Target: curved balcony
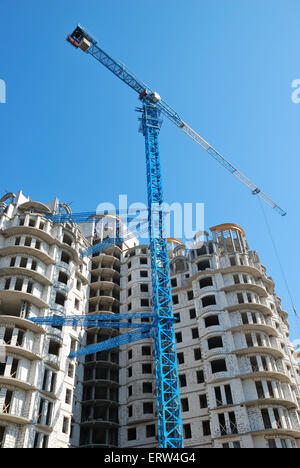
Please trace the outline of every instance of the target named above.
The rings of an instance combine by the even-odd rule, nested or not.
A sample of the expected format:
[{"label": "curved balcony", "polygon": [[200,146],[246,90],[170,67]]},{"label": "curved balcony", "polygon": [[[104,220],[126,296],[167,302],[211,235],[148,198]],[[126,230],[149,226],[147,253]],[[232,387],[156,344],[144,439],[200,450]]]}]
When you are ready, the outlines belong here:
[{"label": "curved balcony", "polygon": [[[109,368],[118,369],[121,367],[120,364],[111,360],[107,360],[99,358],[97,358],[97,353],[92,354],[88,356],[92,356],[92,359],[87,361],[86,359],[85,364],[86,365],[91,365],[93,368],[98,365],[101,364],[102,367]],[[95,354],[96,354],[96,358],[95,355]]]},{"label": "curved balcony", "polygon": [[99,406],[108,407],[119,408],[120,404],[118,401],[114,401],[112,400],[108,397],[107,399],[102,398],[98,398],[87,400],[83,400],[82,402],[82,406],[85,406],[90,408],[92,407]]},{"label": "curved balcony", "polygon": [[224,333],[224,329],[222,325],[214,325],[207,327],[203,329],[202,330],[202,337],[207,339],[209,335],[221,334]]},{"label": "curved balcony", "polygon": [[35,423],[35,427],[41,430],[49,433],[53,431],[53,427],[52,425],[48,425],[39,423]]},{"label": "curved balcony", "polygon": [[1,290],[0,293],[0,300],[7,301],[12,303],[19,302],[23,302],[23,301],[31,303],[37,307],[40,308],[48,308],[50,307],[48,303],[34,295],[30,293],[9,289],[7,290]]},{"label": "curved balcony", "polygon": [[36,386],[26,381],[6,376],[0,376],[0,386],[12,386],[25,391],[37,391],[38,389]]},{"label": "curved balcony", "polygon": [[290,385],[291,381],[288,375],[276,370],[268,370],[266,371],[255,371],[244,373],[238,373],[237,376],[238,377],[242,380],[265,378],[270,379],[274,379],[278,380],[283,383],[288,383]]},{"label": "curved balcony", "polygon": [[6,238],[14,236],[23,235],[27,234],[28,235],[34,236],[46,242],[47,244],[52,245],[58,242],[57,239],[47,232],[38,228],[29,226],[23,226],[25,225],[21,226],[14,226],[3,230],[2,233]]},{"label": "curved balcony", "polygon": [[33,247],[21,245],[13,245],[15,246],[4,247],[0,249],[0,254],[3,256],[21,254],[26,254],[29,256],[36,257],[42,262],[46,265],[55,264],[55,260],[51,257],[44,251],[40,249],[37,249]]},{"label": "curved balcony", "polygon": [[103,288],[111,290],[115,289],[120,290],[120,285],[109,280],[105,280],[99,279],[98,281],[90,282],[90,284],[89,285],[91,290]]},{"label": "curved balcony", "polygon": [[109,246],[104,252],[105,254],[112,255],[120,260],[122,252],[122,249],[117,245],[111,245],[113,246]]},{"label": "curved balcony", "polygon": [[74,267],[70,264],[68,264],[62,261],[58,261],[56,264],[56,267],[60,270],[64,270],[62,271],[68,275],[68,276],[72,276],[74,273]]},{"label": "curved balcony", "polygon": [[18,326],[21,328],[25,328],[35,333],[41,334],[45,334],[47,332],[41,326],[34,323],[27,319],[22,318],[9,315],[0,315],[0,324],[13,324],[14,326]]},{"label": "curved balcony", "polygon": [[58,370],[60,369],[60,357],[55,355],[51,355],[49,354],[43,357],[43,361],[48,365],[49,365],[55,369]]},{"label": "curved balcony", "polygon": [[37,360],[41,360],[42,358],[40,355],[33,351],[27,349],[23,347],[6,344],[5,346],[7,354],[8,353],[14,354],[21,357],[22,357],[31,361]]},{"label": "curved balcony", "polygon": [[219,269],[220,272],[233,273],[231,274],[238,273],[248,273],[255,277],[259,279],[259,278],[263,277],[265,280],[265,273],[263,269],[258,267],[253,264],[251,266],[250,262],[248,265],[237,265],[224,267]]},{"label": "curved balcony", "polygon": [[[272,428],[268,429],[252,430],[250,432],[252,436],[258,435],[261,436],[268,436],[272,435],[274,437],[285,437],[290,438],[290,437],[298,439],[300,438],[300,430],[281,428]],[[236,439],[237,435],[235,435]]]},{"label": "curved balcony", "polygon": [[119,271],[115,270],[115,269],[110,267],[104,266],[103,267],[99,264],[97,268],[91,269],[91,274],[99,275],[101,274],[109,276],[111,275],[113,278],[113,276],[117,276],[119,279],[121,275]]},{"label": "curved balcony", "polygon": [[19,209],[26,213],[31,214],[32,212],[32,208],[34,211],[34,213],[47,214],[51,214],[51,211],[48,206],[40,202],[39,202],[31,200],[25,202],[20,205],[19,204]]},{"label": "curved balcony", "polygon": [[[211,304],[213,305],[208,305],[204,307],[200,307],[199,310],[199,316],[196,316],[203,318],[203,316],[205,316],[212,312],[217,313],[218,313],[222,314],[223,312],[217,304]],[[181,305],[180,307],[182,307]]]},{"label": "curved balcony", "polygon": [[284,357],[283,353],[279,349],[275,347],[261,346],[254,346],[248,347],[244,347],[236,350],[231,351],[232,354],[240,355],[259,354],[268,354],[275,358],[276,359],[282,358]]},{"label": "curved balcony", "polygon": [[112,306],[115,304],[120,304],[120,300],[112,296],[108,295],[95,295],[94,297],[90,297],[89,300],[90,303],[99,303],[107,305]]},{"label": "curved balcony", "polygon": [[101,425],[102,427],[111,428],[118,428],[119,426],[119,422],[111,421],[104,419],[99,418],[97,419],[93,419],[91,418],[87,420],[82,422],[81,423],[80,425],[85,427],[90,426],[97,426]]},{"label": "curved balcony", "polygon": [[37,271],[28,268],[18,267],[0,267],[0,277],[5,276],[18,276],[18,275],[30,277],[34,279],[37,282],[43,285],[44,286],[50,286],[53,284],[45,275],[40,273]]},{"label": "curved balcony", "polygon": [[[83,384],[94,384],[99,383],[104,384],[107,386],[118,388],[120,387],[120,383],[110,379],[111,378],[106,378],[92,377],[90,378],[84,378],[83,382],[85,383]],[[93,365],[92,367],[94,368]]]},{"label": "curved balcony", "polygon": [[280,398],[273,397],[269,398],[260,398],[243,402],[243,404],[247,407],[257,406],[261,406],[270,405],[283,407],[287,409],[297,409],[298,407],[297,403],[290,399],[284,398]]},{"label": "curved balcony", "polygon": [[276,328],[271,325],[261,323],[258,323],[254,324],[243,324],[236,326],[230,328],[225,331],[228,331],[233,333],[236,332],[246,332],[247,330],[251,331],[264,332],[272,336],[279,337],[279,334]]},{"label": "curved balcony", "polygon": [[223,357],[228,354],[228,351],[223,349],[225,348],[224,347],[220,347],[218,348],[214,348],[206,350],[203,353],[203,359],[208,359],[216,357]]},{"label": "curved balcony", "polygon": [[113,265],[117,265],[119,269],[121,262],[119,258],[107,253],[103,253],[103,251],[101,251],[93,254],[92,259],[93,262],[98,261],[104,264],[109,268],[115,266]]},{"label": "curved balcony", "polygon": [[288,318],[288,313],[279,306],[278,309],[278,313],[282,315],[284,320],[287,320]]},{"label": "curved balcony", "polygon": [[226,286],[225,286],[221,289],[221,291],[228,292],[235,292],[244,291],[255,292],[258,296],[263,297],[268,297],[268,294],[264,287],[261,286],[256,284],[250,283],[237,283],[239,284],[234,284]]},{"label": "curved balcony", "polygon": [[[70,292],[70,287],[66,284],[57,280],[53,282],[53,287],[58,291],[56,292],[61,292],[65,294],[68,294],[69,290]],[[69,284],[69,281],[68,282]]]},{"label": "curved balcony", "polygon": [[272,315],[272,311],[268,306],[258,303],[253,302],[251,303],[245,303],[229,305],[223,309],[229,310],[227,311],[230,312],[239,311],[241,312],[246,311],[244,312],[251,311],[259,311],[263,313],[263,314],[267,316],[271,316]]},{"label": "curved balcony", "polygon": [[63,334],[62,330],[54,328],[50,326],[48,326],[47,329],[47,335],[50,339],[52,338],[56,341],[62,345],[63,343]]},{"label": "curved balcony", "polygon": [[8,413],[0,412],[0,421],[4,421],[11,424],[18,425],[22,425],[20,426],[31,424],[31,420],[22,416],[17,415]]}]

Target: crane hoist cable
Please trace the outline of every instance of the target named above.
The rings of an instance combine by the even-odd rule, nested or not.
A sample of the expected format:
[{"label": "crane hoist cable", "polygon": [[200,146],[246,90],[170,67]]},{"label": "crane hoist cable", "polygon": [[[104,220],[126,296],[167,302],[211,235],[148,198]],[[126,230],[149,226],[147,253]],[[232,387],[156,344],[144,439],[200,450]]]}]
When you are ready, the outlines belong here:
[{"label": "crane hoist cable", "polygon": [[298,317],[295,305],[291,291],[289,285],[283,264],[282,264],[278,249],[277,248],[271,228],[269,223],[263,206],[260,199],[258,199],[259,203],[263,216],[272,245],[278,262],[282,277],[284,281],[288,295],[290,302],[292,308],[296,316]]}]

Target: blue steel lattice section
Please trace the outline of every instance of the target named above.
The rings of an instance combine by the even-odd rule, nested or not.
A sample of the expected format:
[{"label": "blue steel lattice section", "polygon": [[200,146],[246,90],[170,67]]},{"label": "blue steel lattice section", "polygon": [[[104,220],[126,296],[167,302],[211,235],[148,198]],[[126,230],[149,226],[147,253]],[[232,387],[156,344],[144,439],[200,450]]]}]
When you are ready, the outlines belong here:
[{"label": "blue steel lattice section", "polygon": [[183,448],[181,412],[175,340],[175,333],[173,320],[171,291],[169,273],[169,262],[167,244],[164,234],[163,217],[163,196],[160,159],[158,138],[161,124],[160,111],[155,105],[145,102],[142,109],[141,130],[145,138],[146,156],[148,201],[149,216],[148,220],[149,224],[151,260],[153,311],[155,316],[153,333],[155,346],[156,384],[157,402],[159,447],[170,448]]},{"label": "blue steel lattice section", "polygon": [[[141,323],[132,323],[131,319],[148,318],[154,318],[154,313],[125,313],[121,314],[99,314],[72,316],[55,316],[33,317],[28,320],[39,325],[62,326],[76,326],[114,328],[135,328],[137,329],[102,342],[84,347],[74,352],[70,353],[69,357],[72,358],[88,355],[100,351],[108,350],[109,349],[145,339],[153,336],[153,323],[146,325],[141,325]],[[119,322],[119,320],[129,320],[125,322]]]}]

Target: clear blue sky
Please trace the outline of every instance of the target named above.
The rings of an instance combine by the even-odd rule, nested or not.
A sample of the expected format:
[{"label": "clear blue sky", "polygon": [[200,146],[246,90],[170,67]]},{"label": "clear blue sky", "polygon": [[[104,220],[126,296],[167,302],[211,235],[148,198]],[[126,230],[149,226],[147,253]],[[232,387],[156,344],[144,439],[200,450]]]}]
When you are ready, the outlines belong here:
[{"label": "clear blue sky", "polygon": [[[134,111],[137,101],[135,94],[92,58],[71,47],[65,39],[79,21],[98,38],[104,49],[123,62],[155,90],[196,130],[289,213],[284,219],[265,208],[296,305],[300,317],[300,296],[298,282],[299,253],[296,241],[300,232],[299,209],[299,132],[300,104],[293,104],[291,82],[300,77],[299,47],[300,41],[300,4],[298,0],[86,0],[0,0],[1,56],[0,78],[7,83],[7,104],[0,104],[1,192],[21,190],[33,199],[46,202],[57,196],[63,201],[72,202],[73,212],[93,211],[101,201],[117,202],[118,194],[128,194],[129,202],[146,201],[145,162],[143,137],[137,133],[137,116]],[[300,338],[300,327],[289,304],[289,299],[258,203],[251,193],[169,122],[164,121],[160,141],[166,202],[205,202],[205,228],[224,222],[233,222],[244,226],[250,246],[259,252],[261,259],[276,282],[277,290],[290,314],[291,338]]]}]

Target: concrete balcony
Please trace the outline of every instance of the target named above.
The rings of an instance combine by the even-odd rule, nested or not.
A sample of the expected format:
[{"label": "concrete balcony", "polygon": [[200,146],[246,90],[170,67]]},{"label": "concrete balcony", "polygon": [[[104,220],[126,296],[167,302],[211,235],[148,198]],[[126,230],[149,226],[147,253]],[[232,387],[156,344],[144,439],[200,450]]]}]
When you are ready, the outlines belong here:
[{"label": "concrete balcony", "polygon": [[33,350],[26,349],[25,347],[17,346],[6,344],[5,345],[6,353],[11,354],[22,357],[31,361],[37,360],[41,360],[42,359],[40,355]]},{"label": "concrete balcony", "polygon": [[0,387],[5,386],[13,387],[19,389],[26,391],[37,391],[38,389],[36,386],[31,383],[27,381],[25,381],[11,377],[7,376],[0,376]]},{"label": "concrete balcony", "polygon": [[245,347],[231,351],[232,354],[240,355],[261,354],[268,354],[272,356],[276,359],[279,359],[284,357],[284,356],[281,350],[274,346],[255,346],[247,347],[245,344]]},{"label": "concrete balcony", "polygon": [[55,368],[54,369],[58,370],[60,369],[61,361],[60,357],[55,355],[49,354],[45,356],[44,355],[43,360],[46,364],[51,366]]},{"label": "concrete balcony", "polygon": [[253,303],[244,303],[228,305],[229,306],[224,307],[224,309],[228,310],[228,312],[240,311],[241,312],[246,311],[244,312],[250,311],[254,311],[252,312],[258,311],[262,312],[263,315],[267,316],[271,316],[272,314],[272,310],[264,304],[252,302]]},{"label": "concrete balcony", "polygon": [[244,291],[255,292],[258,296],[263,297],[268,297],[268,294],[265,288],[259,285],[251,283],[238,283],[236,284],[229,285],[222,288],[221,287],[221,291],[228,292]]},{"label": "concrete balcony", "polygon": [[247,265],[239,265],[223,267],[219,269],[220,272],[228,274],[229,273],[235,274],[238,273],[248,273],[252,275],[252,276],[256,278],[260,278],[265,275],[265,274],[262,268],[257,265],[253,263],[249,262],[249,264]]},{"label": "concrete balcony", "polygon": [[[201,318],[207,314],[211,312],[218,313],[223,313],[223,310],[216,304],[211,304],[213,305],[208,305],[204,307],[200,307],[199,310],[199,315],[197,318],[200,316]],[[182,307],[181,305],[180,308]]]},{"label": "concrete balcony", "polygon": [[22,291],[17,291],[12,289],[9,289],[5,290],[1,290],[0,293],[0,301],[7,302],[11,303],[11,304],[15,303],[16,305],[22,302],[26,302],[34,304],[36,307],[41,308],[50,308],[49,304],[42,299],[30,293],[29,293]]},{"label": "concrete balcony", "polygon": [[90,290],[97,290],[100,288],[104,288],[111,291],[115,288],[116,290],[120,291],[120,285],[116,283],[111,280],[103,279],[99,278],[98,281],[96,281],[90,282]]},{"label": "concrete balcony", "polygon": [[18,267],[0,267],[0,277],[5,276],[24,276],[29,277],[33,279],[37,282],[44,286],[50,286],[52,285],[52,281],[45,276],[44,274],[40,273],[39,272],[28,268]]},{"label": "concrete balcony", "polygon": [[107,428],[118,428],[119,426],[119,422],[107,420],[99,418],[97,419],[92,419],[91,417],[91,419],[81,422],[81,424],[80,425],[84,427],[89,426],[101,426]]},{"label": "concrete balcony", "polygon": [[297,403],[294,402],[290,397],[282,399],[284,398],[269,397],[271,398],[262,398],[251,400],[245,401],[243,404],[247,407],[257,406],[274,405],[278,405],[287,409],[297,409],[298,407]]},{"label": "concrete balcony", "polygon": [[34,227],[28,226],[14,226],[5,229],[1,231],[1,234],[6,238],[14,236],[26,235],[30,235],[38,238],[41,239],[50,245],[53,245],[58,242],[56,238],[48,231],[48,232],[44,230]]},{"label": "concrete balcony", "polygon": [[242,324],[228,329],[225,331],[230,331],[231,333],[240,332],[255,331],[260,332],[264,332],[272,336],[279,337],[279,334],[276,328],[271,325],[266,324],[262,323],[250,324]]},{"label": "concrete balcony", "polygon": [[92,259],[93,262],[99,261],[99,263],[104,266],[102,267],[109,268],[114,268],[112,267],[116,266],[119,268],[121,264],[121,260],[117,257],[113,255],[110,253],[97,252],[93,254]]},{"label": "concrete balcony", "polygon": [[0,324],[1,326],[5,324],[12,324],[15,326],[19,326],[20,328],[24,328],[38,334],[44,334],[47,332],[41,326],[34,323],[27,319],[22,318],[20,317],[9,315],[2,315],[0,310]]},{"label": "concrete balcony", "polygon": [[63,334],[62,330],[54,328],[50,326],[48,326],[47,329],[47,336],[51,339],[52,337],[56,341],[62,345],[63,341]]},{"label": "concrete balcony", "polygon": [[0,412],[0,422],[5,422],[11,424],[23,426],[26,425],[31,424],[31,420],[29,418],[21,416],[16,414],[12,414],[8,413]]},{"label": "concrete balcony", "polygon": [[118,299],[108,294],[106,295],[102,294],[104,295],[95,295],[94,297],[90,297],[89,299],[89,303],[95,303],[102,304],[105,311],[105,306],[113,306],[114,304],[119,305],[120,305],[120,299]]},{"label": "concrete balcony", "polygon": [[266,370],[268,371],[262,370],[253,370],[255,371],[241,373],[237,373],[236,376],[240,378],[242,380],[246,380],[261,379],[265,378],[270,379],[274,379],[278,380],[283,383],[288,383],[290,385],[291,381],[288,375],[282,372],[274,370]]},{"label": "concrete balcony", "polygon": [[263,428],[259,429],[255,429],[250,431],[251,435],[254,436],[262,436],[285,437],[290,438],[290,437],[298,439],[300,438],[300,430],[295,429],[279,428],[272,428],[268,429]]},{"label": "concrete balcony", "polygon": [[34,247],[22,245],[15,245],[11,246],[0,248],[0,255],[5,256],[9,255],[26,254],[29,256],[36,257],[43,263],[46,265],[55,264],[55,260],[49,255],[47,251],[41,248],[42,249],[37,249]]},{"label": "concrete balcony", "polygon": [[221,348],[215,348],[208,350],[203,351],[202,355],[202,359],[209,359],[215,357],[223,357],[229,353],[230,351],[224,349],[224,347],[219,347]]}]

